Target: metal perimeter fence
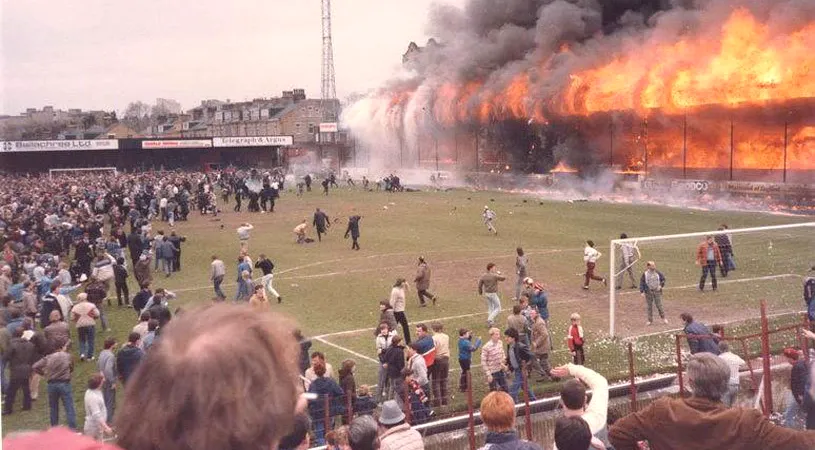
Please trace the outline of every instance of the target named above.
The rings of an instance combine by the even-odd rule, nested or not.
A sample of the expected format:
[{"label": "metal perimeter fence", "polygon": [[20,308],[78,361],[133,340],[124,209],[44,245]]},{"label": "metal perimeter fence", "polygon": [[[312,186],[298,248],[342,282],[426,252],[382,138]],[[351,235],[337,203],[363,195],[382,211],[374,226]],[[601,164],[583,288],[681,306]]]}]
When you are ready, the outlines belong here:
[{"label": "metal perimeter fence", "polygon": [[[481,365],[474,365],[467,372],[439,361],[428,369],[429,381],[424,387],[405,377],[390,379],[383,388],[377,385],[339,394],[340,388],[332,394],[318,395],[309,401],[309,414],[312,420],[313,443],[318,446],[334,444],[354,417],[362,415],[376,415],[383,400],[395,399],[405,414],[406,420],[426,438],[455,431],[460,445],[453,446],[450,439],[445,440],[444,448],[476,449],[483,444],[484,434],[479,412],[480,400],[491,390],[499,389],[508,391],[515,399],[518,431],[524,439],[551,445],[553,437],[553,422],[542,426],[540,418],[533,416],[558,409],[558,394],[563,381],[548,379],[537,370],[538,364],[524,363],[524,369],[505,373],[505,383],[488,383]],[[772,368],[784,362],[781,354],[786,347],[797,348],[809,364],[809,345],[799,330],[811,327],[806,314],[794,313],[770,316],[766,315],[766,303],[761,301],[761,317],[737,324],[713,325],[711,335],[689,335],[681,332],[659,336],[659,341],[637,341],[611,340],[594,343],[594,351],[604,350],[604,358],[592,358],[592,345],[587,347],[586,366],[605,376],[610,383],[610,397],[615,405],[610,408],[610,418],[637,411],[655,397],[643,393],[677,385],[680,396],[688,395],[685,370],[690,353],[687,343],[702,340],[724,341],[730,343],[730,351],[741,357],[746,363],[741,372],[743,381],[740,386],[740,405],[760,408],[765,416],[771,416],[775,410],[773,396],[782,380],[773,378]]]}]

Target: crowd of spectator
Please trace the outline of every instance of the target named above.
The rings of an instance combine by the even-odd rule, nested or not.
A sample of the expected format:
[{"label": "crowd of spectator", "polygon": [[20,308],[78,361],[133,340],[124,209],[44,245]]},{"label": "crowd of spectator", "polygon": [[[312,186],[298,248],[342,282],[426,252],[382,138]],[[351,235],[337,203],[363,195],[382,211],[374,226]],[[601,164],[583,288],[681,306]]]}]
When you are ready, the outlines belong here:
[{"label": "crowd of spectator", "polygon": [[[450,339],[441,322],[415,324],[413,341],[404,310],[405,279],[397,280],[390,301],[382,302],[374,340],[380,365],[377,389],[356,383],[354,360],[343,360],[336,370],[287,319],[259,306],[260,296],[244,305],[216,304],[173,315],[167,301],[175,294],[162,288],[151,289],[156,266],[168,276],[181,269],[180,254],[184,237],[152,230],[153,221],[185,220],[191,211],[217,214],[216,185],[225,195],[248,196],[251,211],[266,211],[280,182],[253,172],[244,182],[239,177],[173,172],[84,177],[82,184],[70,176],[57,177],[47,184],[35,178],[7,177],[0,185],[0,220],[2,252],[0,256],[0,346],[3,380],[3,415],[13,414],[21,392],[23,410],[30,409],[44,377],[47,387],[50,425],[60,425],[60,403],[69,429],[80,431],[73,396],[73,384],[85,382],[83,437],[53,429],[39,435],[8,438],[6,444],[11,449],[43,448],[45,442],[57,442],[53,448],[84,448],[81,439],[111,441],[106,447],[133,450],[299,449],[317,445],[356,450],[425,448],[424,439],[416,426],[432,420],[436,408],[449,405]],[[548,356],[552,349],[548,305],[542,285],[519,273],[518,300],[504,330],[493,326],[485,343],[466,329],[458,330],[459,391],[469,391],[472,354],[480,351],[480,367],[491,392],[480,401],[480,417],[486,428],[486,449],[543,449],[543,444],[522,440],[515,429],[516,407],[522,394],[528,402],[536,400],[527,377],[538,373],[540,382],[566,380],[560,389],[561,415],[555,423],[554,448],[561,450],[596,448],[637,449],[646,441],[655,449],[703,448],[732,449],[815,449],[815,432],[776,426],[754,409],[733,406],[740,359],[689,314],[681,315],[689,335],[706,337],[689,340],[692,355],[687,366],[690,398],[662,398],[633,414],[610,421],[608,380],[583,364],[583,335],[579,314],[572,317],[569,336],[574,363],[552,368]],[[140,319],[124,343],[106,338],[100,353],[94,346],[97,327],[109,329],[105,313],[115,292],[120,308],[131,305],[125,282],[131,272],[141,287],[131,301]],[[800,353],[784,353],[794,366],[792,400],[805,413],[815,404],[814,371],[799,363]],[[92,361],[99,371],[86,380],[75,380],[73,350],[81,361]],[[420,257],[418,271],[430,277],[426,261]],[[436,304],[426,285],[420,290]],[[808,415],[806,424],[815,423],[815,414]]]}]

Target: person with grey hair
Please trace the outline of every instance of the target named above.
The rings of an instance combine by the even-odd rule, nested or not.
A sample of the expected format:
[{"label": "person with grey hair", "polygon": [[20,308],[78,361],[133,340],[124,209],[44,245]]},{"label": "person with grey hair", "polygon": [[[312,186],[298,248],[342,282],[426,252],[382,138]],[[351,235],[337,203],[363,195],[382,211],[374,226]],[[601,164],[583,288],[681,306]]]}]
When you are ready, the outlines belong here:
[{"label": "person with grey hair", "polygon": [[379,450],[378,427],[377,423],[371,415],[364,415],[356,418],[349,424],[348,435],[349,444],[352,450]]},{"label": "person with grey hair", "polygon": [[687,368],[688,383],[693,395],[688,398],[661,398],[643,409],[619,420],[610,428],[609,439],[615,450],[634,450],[638,448],[638,442],[649,441],[650,447],[668,450],[694,448],[755,450],[772,449],[802,450],[815,448],[815,432],[792,430],[773,424],[756,409],[739,407],[729,408],[720,401],[727,394],[731,373],[730,368],[725,361],[713,354],[703,352],[691,356]]}]

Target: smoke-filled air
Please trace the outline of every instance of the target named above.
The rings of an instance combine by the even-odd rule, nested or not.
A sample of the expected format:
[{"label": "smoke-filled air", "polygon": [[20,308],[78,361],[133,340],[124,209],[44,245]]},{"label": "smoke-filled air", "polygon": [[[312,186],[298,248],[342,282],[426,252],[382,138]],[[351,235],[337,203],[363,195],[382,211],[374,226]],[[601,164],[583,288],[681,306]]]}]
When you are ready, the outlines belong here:
[{"label": "smoke-filled air", "polygon": [[639,170],[644,164],[667,167],[724,168],[732,164],[741,169],[815,169],[815,73],[815,2],[808,0],[648,0],[471,0],[462,8],[437,4],[428,18],[428,33],[434,39],[426,45],[413,47],[406,55],[401,72],[347,108],[342,119],[362,145],[371,151],[373,163],[429,166],[433,163],[459,168],[497,168],[539,173],[563,162],[572,166],[613,165]]}]

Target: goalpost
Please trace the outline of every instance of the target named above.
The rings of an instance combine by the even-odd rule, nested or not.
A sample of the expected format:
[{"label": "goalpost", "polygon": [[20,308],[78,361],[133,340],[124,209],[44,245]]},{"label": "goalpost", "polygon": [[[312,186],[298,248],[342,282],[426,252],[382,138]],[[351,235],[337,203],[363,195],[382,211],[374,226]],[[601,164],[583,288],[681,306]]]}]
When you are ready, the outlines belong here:
[{"label": "goalpost", "polygon": [[[609,252],[609,334],[613,337],[619,333],[621,325],[632,330],[639,320],[644,325],[646,305],[639,292],[640,279],[648,261],[654,261],[657,269],[665,275],[666,283],[663,295],[666,318],[675,322],[680,312],[676,306],[693,309],[704,309],[710,320],[727,321],[757,308],[758,300],[767,299],[771,309],[788,311],[805,309],[802,298],[802,279],[815,263],[815,222],[657,236],[635,237],[611,240]],[[698,246],[710,235],[718,244],[731,241],[733,269],[723,271],[721,265],[715,268],[719,289],[713,294],[709,294],[712,280],[707,276],[704,292],[698,292],[702,269],[696,262]],[[632,259],[624,262],[623,246],[628,246]],[[656,310],[652,312],[656,323],[660,319]],[[625,302],[622,309],[617,307],[620,302]]]},{"label": "goalpost", "polygon": [[58,175],[62,173],[79,172],[112,172],[115,177],[118,173],[117,168],[115,167],[89,167],[85,168],[59,168],[49,169],[49,178],[53,178],[54,175]]}]

